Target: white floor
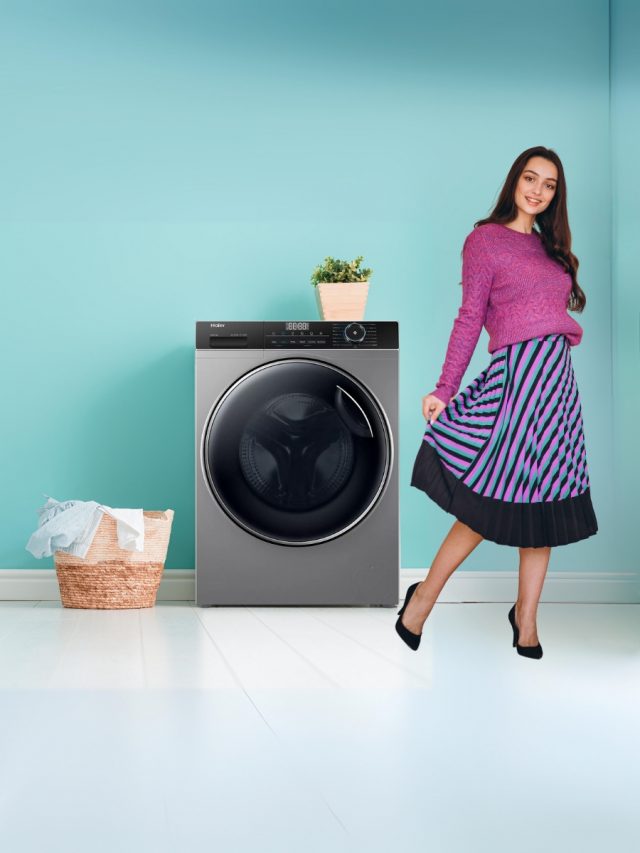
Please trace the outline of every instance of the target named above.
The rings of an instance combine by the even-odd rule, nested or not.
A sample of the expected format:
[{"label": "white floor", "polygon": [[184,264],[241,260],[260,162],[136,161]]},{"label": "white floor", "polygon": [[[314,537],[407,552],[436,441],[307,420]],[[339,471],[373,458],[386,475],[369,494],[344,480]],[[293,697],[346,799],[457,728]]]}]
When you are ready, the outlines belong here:
[{"label": "white floor", "polygon": [[115,611],[68,610],[53,602],[2,602],[0,608],[0,846],[2,853],[136,851],[188,853],[201,850],[341,853],[345,851],[428,851],[432,853],[588,853],[605,850],[634,853],[640,849],[640,605],[540,604],[537,628],[545,657],[536,661],[517,656],[507,618],[509,604],[437,604],[426,624],[420,650],[409,651],[394,631],[396,608],[198,608],[187,603],[161,603],[149,610]]}]

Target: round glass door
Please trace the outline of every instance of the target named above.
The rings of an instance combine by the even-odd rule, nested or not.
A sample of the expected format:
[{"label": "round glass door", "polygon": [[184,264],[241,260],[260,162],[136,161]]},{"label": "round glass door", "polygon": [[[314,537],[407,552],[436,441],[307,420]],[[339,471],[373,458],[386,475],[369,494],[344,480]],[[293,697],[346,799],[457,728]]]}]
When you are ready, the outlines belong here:
[{"label": "round glass door", "polygon": [[205,473],[213,495],[227,514],[249,532],[268,541],[289,545],[310,545],[339,536],[363,519],[380,497],[390,470],[392,449],[387,421],[371,394],[352,375],[323,362],[304,359],[281,359],[250,371],[235,382],[216,403],[209,417],[203,445]]}]

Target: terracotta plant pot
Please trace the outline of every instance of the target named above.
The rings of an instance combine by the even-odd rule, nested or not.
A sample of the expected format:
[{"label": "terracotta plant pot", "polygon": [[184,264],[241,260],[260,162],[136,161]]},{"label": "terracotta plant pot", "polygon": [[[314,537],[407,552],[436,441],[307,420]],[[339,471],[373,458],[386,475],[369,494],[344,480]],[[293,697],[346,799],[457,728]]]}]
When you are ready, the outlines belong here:
[{"label": "terracotta plant pot", "polygon": [[363,320],[367,301],[369,286],[369,281],[361,282],[321,282],[316,285],[316,295],[319,311],[322,320]]}]

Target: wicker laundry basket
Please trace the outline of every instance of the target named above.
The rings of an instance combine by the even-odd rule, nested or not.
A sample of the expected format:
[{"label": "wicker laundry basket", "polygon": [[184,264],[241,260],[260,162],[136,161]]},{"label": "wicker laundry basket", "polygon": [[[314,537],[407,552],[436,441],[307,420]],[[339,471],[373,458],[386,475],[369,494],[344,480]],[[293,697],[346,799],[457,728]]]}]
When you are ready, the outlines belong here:
[{"label": "wicker laundry basket", "polygon": [[154,607],[168,547],[174,511],[144,511],[144,550],[140,552],[124,550],[117,545],[117,521],[104,512],[87,555],[82,558],[58,551],[53,555],[63,607],[72,608],[117,609]]}]

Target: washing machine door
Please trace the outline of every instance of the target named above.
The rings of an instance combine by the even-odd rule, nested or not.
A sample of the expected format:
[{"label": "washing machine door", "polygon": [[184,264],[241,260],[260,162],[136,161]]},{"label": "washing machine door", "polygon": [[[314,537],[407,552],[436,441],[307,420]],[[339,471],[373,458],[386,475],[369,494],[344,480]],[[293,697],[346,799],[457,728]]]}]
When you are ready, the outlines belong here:
[{"label": "washing machine door", "polygon": [[214,498],[232,519],[250,533],[265,540],[284,545],[312,545],[340,536],[361,521],[374,508],[386,484],[391,466],[392,444],[388,423],[376,400],[354,376],[325,362],[308,359],[283,358],[252,370],[236,381],[213,406],[205,431],[202,450],[205,474]]}]

